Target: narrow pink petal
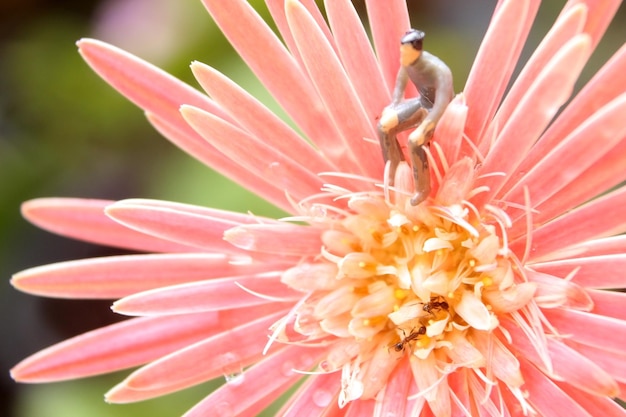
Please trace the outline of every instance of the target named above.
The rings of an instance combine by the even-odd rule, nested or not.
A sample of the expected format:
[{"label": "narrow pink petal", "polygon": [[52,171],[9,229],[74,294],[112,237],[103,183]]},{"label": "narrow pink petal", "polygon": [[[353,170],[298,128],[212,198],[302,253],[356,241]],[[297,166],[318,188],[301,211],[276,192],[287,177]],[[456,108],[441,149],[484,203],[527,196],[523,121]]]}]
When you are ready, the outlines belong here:
[{"label": "narrow pink petal", "polygon": [[245,188],[287,212],[291,212],[293,208],[285,197],[284,190],[278,188],[264,178],[250,174],[250,172],[218,151],[188,125],[186,124],[184,129],[180,129],[155,115],[147,113],[148,120],[159,132],[186,152]]},{"label": "narrow pink petal", "polygon": [[[475,406],[480,408],[482,404],[472,404],[473,402],[470,397],[470,391],[474,396],[475,394],[470,387],[468,390],[468,380],[467,375],[468,373],[466,369],[461,369],[451,373],[447,377],[450,389],[450,393],[455,395],[467,410],[468,410]],[[463,415],[456,401],[452,401],[453,415],[459,414],[457,415]]]},{"label": "narrow pink petal", "polygon": [[623,352],[626,341],[626,321],[573,310],[555,309],[551,310],[543,310],[546,317],[553,326],[558,330],[560,334],[567,336],[573,341],[588,345],[618,352]]},{"label": "narrow pink petal", "polygon": [[287,301],[295,301],[302,297],[302,294],[294,292],[280,282],[281,271],[261,274],[215,279],[154,289],[128,296],[117,301],[113,305],[113,310],[118,313],[128,315],[152,316],[194,313],[246,307],[274,302],[269,299],[252,294],[244,290],[245,289],[270,297],[275,297]]},{"label": "narrow pink petal", "polygon": [[358,14],[349,0],[326,0],[325,4],[328,17],[338,49],[339,55],[348,76],[365,110],[369,120],[373,120],[380,115],[383,108],[391,102],[391,97],[382,75],[380,68]]},{"label": "narrow pink petal", "polygon": [[280,152],[280,150],[264,142],[259,138],[250,135],[244,131],[198,108],[187,106],[181,106],[181,112],[186,121],[203,137],[223,153],[256,176],[264,177],[299,200],[319,192],[323,184],[322,180],[303,166]]},{"label": "narrow pink petal", "polygon": [[561,13],[567,13],[572,8],[577,7],[578,4],[582,4],[586,5],[589,11],[583,32],[590,34],[592,38],[594,48],[598,44],[621,4],[621,0],[569,0]]},{"label": "narrow pink petal", "polygon": [[180,390],[218,377],[239,374],[248,366],[260,358],[263,347],[267,342],[267,330],[285,311],[281,311],[251,319],[209,337],[163,357],[135,371],[119,384],[106,394],[107,401],[118,403],[124,403],[144,400]]},{"label": "narrow pink petal", "polygon": [[309,370],[320,358],[324,350],[294,346],[288,346],[261,361],[242,373],[243,383],[237,384],[225,384],[202,401],[182,417],[202,417],[213,414],[226,413],[233,415],[241,415],[259,402],[266,402],[275,399],[280,392],[293,384],[300,378],[301,374],[293,372],[294,369],[301,370]]},{"label": "narrow pink petal", "polygon": [[476,57],[468,78],[464,91],[469,109],[466,133],[470,140],[476,143],[480,142],[485,127],[492,118],[500,101],[514,69],[535,16],[540,2],[536,0],[509,0],[501,2],[495,12]]},{"label": "narrow pink petal", "polygon": [[274,148],[300,164],[308,170],[316,173],[332,170],[333,165],[322,157],[310,144],[271,111],[250,94],[213,68],[195,61],[191,66],[195,77],[206,92],[223,108],[237,120],[240,126],[257,138],[261,138],[270,147]]},{"label": "narrow pink petal", "polygon": [[[626,180],[626,170],[623,169],[626,156],[626,140],[622,140],[612,150],[596,161],[592,165],[543,203],[536,207],[537,212],[533,214],[533,223],[537,225],[542,224],[567,211],[597,196],[600,192],[611,189]],[[509,231],[510,236],[516,237],[525,232],[526,228],[526,216],[522,216],[513,220],[513,224]]]},{"label": "narrow pink petal", "polygon": [[183,127],[185,123],[178,113],[178,108],[183,104],[193,105],[230,120],[228,116],[213,102],[209,98],[193,88],[156,67],[118,48],[100,41],[91,39],[83,39],[78,42],[80,54],[97,74],[139,107],[147,111],[155,114],[172,124]]},{"label": "narrow pink petal", "polygon": [[615,291],[595,290],[589,289],[587,291],[589,295],[594,303],[594,307],[591,312],[595,314],[615,318],[626,321],[626,301],[626,293]]},{"label": "narrow pink petal", "polygon": [[227,230],[224,234],[224,239],[228,242],[237,247],[249,251],[253,251],[267,253],[274,253],[278,255],[303,256],[318,254],[322,246],[320,230],[312,227],[289,224],[266,225],[262,224],[240,226]]},{"label": "narrow pink petal", "polygon": [[384,1],[376,0],[366,0],[367,11],[376,52],[383,76],[385,80],[388,91],[392,91],[394,87],[400,63],[399,59],[400,43],[400,39],[405,32],[409,30],[411,25],[405,0],[388,0]]},{"label": "narrow pink petal", "polygon": [[412,394],[409,390],[414,379],[408,361],[408,356],[405,356],[395,367],[388,379],[388,381],[384,389],[384,394],[380,400],[378,416],[400,416],[405,415],[407,404],[406,398]]},{"label": "narrow pink petal", "polygon": [[532,265],[532,269],[557,277],[564,278],[575,272],[571,281],[586,288],[598,288],[602,289],[621,288],[626,287],[626,258],[626,254],[613,254],[611,255],[601,255],[597,256],[544,262],[537,263]]},{"label": "narrow pink petal", "polygon": [[10,283],[19,290],[38,295],[61,298],[106,299],[119,298],[151,289],[214,278],[265,272],[279,268],[278,264],[241,263],[238,258],[221,254],[190,254],[159,254],[116,256],[61,262],[28,269],[14,275]]},{"label": "narrow pink petal", "polygon": [[[562,342],[547,338],[547,346],[553,370],[548,370],[543,366],[543,362],[534,347],[517,327],[509,322],[503,324],[511,334],[515,342],[512,347],[517,350],[523,358],[529,361],[552,379],[565,381],[577,388],[595,395],[614,397],[618,394],[618,387],[612,376],[593,361]],[[575,368],[572,364],[576,364]]]},{"label": "narrow pink petal", "polygon": [[167,241],[132,230],[113,221],[105,215],[105,208],[115,201],[104,200],[69,198],[41,198],[28,201],[22,204],[21,210],[24,217],[33,224],[48,231],[68,237],[98,244],[149,252],[189,252],[191,247]]},{"label": "narrow pink petal", "polygon": [[576,402],[561,390],[544,374],[539,371],[531,364],[522,358],[519,363],[524,376],[525,384],[521,387],[528,392],[528,400],[540,416],[567,416],[594,417],[589,414]]},{"label": "narrow pink petal", "polygon": [[340,162],[346,172],[362,173],[371,176],[381,175],[383,168],[383,159],[371,156],[380,154],[379,146],[363,139],[377,139],[373,119],[368,118],[340,62],[307,10],[295,0],[287,0],[286,11],[288,21],[307,70],[316,89],[328,111],[330,117],[341,134],[331,142],[320,146],[327,157],[336,163]]},{"label": "narrow pink petal", "polygon": [[502,104],[498,110],[493,123],[502,127],[513,113],[525,94],[527,89],[532,85],[534,79],[538,77],[544,67],[548,64],[550,60],[564,45],[576,35],[581,33],[587,16],[587,8],[583,5],[579,5],[568,9],[568,11],[561,14],[527,62],[504,99]]},{"label": "narrow pink petal", "polygon": [[[524,176],[502,198],[508,202],[519,204],[524,204],[524,187],[528,187],[531,191],[532,203],[535,207],[551,197],[558,191],[566,186],[597,161],[603,159],[605,154],[614,152],[615,148],[621,143],[626,142],[626,126],[623,121],[626,113],[626,92],[601,108],[541,160]],[[624,171],[623,166],[615,173]]]},{"label": "narrow pink petal", "polygon": [[[285,0],[266,0],[265,2],[282,37],[289,50],[296,60],[301,68],[304,68],[300,55],[288,24],[285,12]],[[316,21],[330,43],[334,45],[334,39],[319,9],[313,0],[299,0],[309,11]]]},{"label": "narrow pink petal", "polygon": [[626,414],[626,410],[618,403],[611,398],[592,395],[576,389],[564,382],[555,381],[556,385],[565,393],[586,410],[591,416],[614,417],[624,417]]},{"label": "narrow pink petal", "polygon": [[607,255],[620,254],[626,253],[626,235],[618,235],[614,236],[592,240],[587,240],[558,252],[555,253],[551,260],[576,258],[581,257],[587,257]]},{"label": "narrow pink petal", "polygon": [[[518,104],[514,112],[499,133],[493,146],[490,150],[481,169],[481,173],[504,173],[505,175],[490,176],[479,183],[491,187],[488,192],[480,194],[477,200],[477,205],[488,201],[497,194],[508,178],[524,158],[529,150],[557,112],[570,96],[578,76],[590,54],[590,40],[588,36],[583,34],[575,37],[555,54],[543,70],[533,81]],[[472,110],[468,99],[470,115]]]},{"label": "narrow pink petal", "polygon": [[[441,147],[448,166],[452,165],[456,161],[460,159],[460,156],[467,156],[474,155],[473,151],[464,149],[463,135],[467,116],[468,109],[462,94],[456,96],[448,106],[437,126],[436,130],[433,137],[433,141],[437,142]],[[462,148],[465,151],[461,154]]]},{"label": "narrow pink petal", "polygon": [[[533,233],[532,240],[531,259],[540,259],[563,248],[588,240],[619,234],[626,230],[626,211],[622,208],[626,207],[626,186],[590,202],[566,214],[537,228]],[[520,254],[524,252],[526,241],[525,236],[514,240],[509,247],[516,253]]]},{"label": "narrow pink petal", "polygon": [[309,82],[306,82],[307,77],[261,17],[243,0],[230,0],[226,2],[219,0],[203,0],[204,5],[230,42],[255,74],[287,113],[302,130],[306,136],[321,147],[323,152],[326,144],[331,145],[337,135],[336,130],[329,119],[319,97]]},{"label": "narrow pink petal", "polygon": [[[131,229],[137,230],[143,233],[209,251],[232,253],[242,253],[223,240],[223,232],[239,224],[246,216],[237,214],[174,203],[160,205],[151,200],[130,199],[115,203],[106,207],[106,214],[117,222]],[[246,222],[254,221],[252,217],[248,217]]]},{"label": "narrow pink petal", "polygon": [[375,400],[360,400],[349,403],[346,407],[347,411],[346,412],[345,417],[351,417],[372,416],[376,416],[375,412],[375,408],[377,403]]},{"label": "narrow pink petal", "polygon": [[337,398],[341,385],[341,377],[339,373],[332,373],[330,374],[325,374],[310,376],[296,392],[290,396],[290,400],[278,411],[277,416],[284,417],[318,417],[322,415],[327,416],[326,409],[330,406],[337,404]]},{"label": "narrow pink petal", "polygon": [[[232,312],[213,312],[188,316],[140,318],[128,320],[101,328],[67,340],[43,350],[22,361],[12,369],[11,373],[13,378],[19,381],[40,383],[73,379],[116,371],[145,363],[200,340],[213,332],[233,325]],[[246,316],[240,313],[239,317]]]},{"label": "narrow pink petal", "polygon": [[593,77],[567,106],[553,123],[549,127],[525,159],[524,163],[519,167],[518,172],[526,172],[532,167],[563,139],[567,137],[571,132],[593,115],[596,111],[621,94],[626,90],[626,45],[623,45],[613,56]]},{"label": "narrow pink petal", "polygon": [[626,382],[626,352],[622,351],[621,352],[606,350],[596,346],[590,346],[565,339],[566,344],[595,363],[611,375],[617,380],[623,383]]},{"label": "narrow pink petal", "polygon": [[[525,274],[530,282],[537,284],[534,294],[535,301],[542,307],[551,308],[555,307],[570,308],[585,311],[590,311],[593,307],[593,302],[589,296],[586,289],[574,282],[555,276],[534,271],[530,269],[526,269]],[[517,287],[520,287],[525,284],[521,284]]]}]

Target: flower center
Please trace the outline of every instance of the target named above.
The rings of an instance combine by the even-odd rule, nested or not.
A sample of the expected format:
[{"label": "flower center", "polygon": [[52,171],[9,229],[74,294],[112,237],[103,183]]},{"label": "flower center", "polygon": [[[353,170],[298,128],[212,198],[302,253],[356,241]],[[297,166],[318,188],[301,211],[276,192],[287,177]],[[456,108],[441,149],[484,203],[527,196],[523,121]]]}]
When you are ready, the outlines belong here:
[{"label": "flower center", "polygon": [[363,397],[363,384],[355,385],[367,372],[360,370],[360,366],[372,366],[371,362],[381,362],[375,367],[393,369],[399,358],[409,352],[411,361],[436,359],[440,364],[445,362],[449,373],[460,367],[480,368],[485,366],[490,355],[485,340],[492,340],[491,332],[499,326],[499,315],[517,311],[530,302],[534,293],[534,286],[528,286],[520,275],[516,260],[506,246],[507,215],[494,209],[487,218],[479,217],[473,207],[461,204],[441,205],[400,206],[390,203],[381,196],[359,194],[349,199],[346,213],[338,219],[332,219],[322,236],[323,246],[321,256],[314,262],[301,264],[286,272],[282,278],[284,283],[307,294],[303,300],[281,324],[275,326],[273,339],[302,343],[334,343],[320,368],[324,373],[344,369],[343,381],[353,390],[343,390],[344,401]]}]

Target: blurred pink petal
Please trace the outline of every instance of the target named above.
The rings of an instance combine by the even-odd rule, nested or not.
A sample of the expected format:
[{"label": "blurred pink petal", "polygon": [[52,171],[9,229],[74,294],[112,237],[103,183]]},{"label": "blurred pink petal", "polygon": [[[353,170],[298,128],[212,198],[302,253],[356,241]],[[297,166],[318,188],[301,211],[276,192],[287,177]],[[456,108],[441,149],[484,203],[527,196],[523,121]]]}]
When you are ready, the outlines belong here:
[{"label": "blurred pink petal", "polygon": [[[212,336],[204,339],[152,362],[129,375],[126,379],[107,393],[107,399],[112,402],[122,403],[143,400],[163,395],[222,376],[240,375],[244,368],[262,359],[261,351],[267,339],[263,332],[285,312],[283,311],[275,312],[267,311],[273,314],[261,315],[263,311],[258,311],[259,317],[247,317],[247,321],[231,324],[230,328],[223,328]],[[236,342],[228,352],[223,354],[215,354],[224,344],[232,344]],[[202,368],[198,369],[198,363],[202,363]]]},{"label": "blurred pink petal", "polygon": [[158,254],[115,256],[56,263],[29,269],[14,275],[11,282],[16,288],[29,293],[45,296],[64,298],[95,298],[114,299],[144,291],[173,285],[216,278],[266,272],[283,268],[283,265],[253,262],[222,254],[203,254],[186,253],[182,254]]},{"label": "blurred pink petal", "polygon": [[183,245],[160,239],[131,230],[118,224],[104,215],[104,208],[115,202],[104,200],[61,198],[42,198],[25,202],[22,206],[22,215],[32,223],[43,229],[72,238],[94,243],[144,251],[165,252],[186,252],[190,250],[189,246]]},{"label": "blurred pink petal", "polygon": [[224,278],[159,288],[131,295],[116,301],[113,305],[113,310],[122,314],[148,316],[156,315],[183,314],[229,309],[268,303],[272,301],[272,298],[264,299],[252,293],[248,293],[241,288],[276,299],[295,302],[302,296],[286,287],[280,281],[280,271],[253,275]]}]

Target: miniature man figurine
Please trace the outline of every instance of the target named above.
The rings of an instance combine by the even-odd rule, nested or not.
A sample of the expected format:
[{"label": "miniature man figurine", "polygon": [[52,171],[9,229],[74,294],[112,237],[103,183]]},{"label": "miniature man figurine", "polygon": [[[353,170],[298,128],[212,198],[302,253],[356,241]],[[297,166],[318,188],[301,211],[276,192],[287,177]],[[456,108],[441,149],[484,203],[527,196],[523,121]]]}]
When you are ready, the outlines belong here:
[{"label": "miniature man figurine", "polygon": [[[435,56],[423,50],[424,32],[412,29],[401,38],[400,68],[397,77],[391,104],[384,109],[378,125],[378,132],[385,162],[390,160],[389,183],[393,185],[397,165],[405,159],[396,137],[397,133],[418,126],[409,136],[408,144],[413,172],[415,193],[411,200],[411,205],[417,205],[428,197],[431,187],[428,160],[425,150],[439,120],[453,97],[453,83],[451,71],[444,62]],[[416,98],[403,100],[408,79],[416,86],[420,95]]]}]

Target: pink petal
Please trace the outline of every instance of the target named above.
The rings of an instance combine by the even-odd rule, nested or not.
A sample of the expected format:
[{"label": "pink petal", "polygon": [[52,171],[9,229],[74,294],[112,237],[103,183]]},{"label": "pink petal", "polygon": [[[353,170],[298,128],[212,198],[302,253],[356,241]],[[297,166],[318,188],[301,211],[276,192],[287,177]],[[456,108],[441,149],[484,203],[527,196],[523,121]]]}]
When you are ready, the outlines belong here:
[{"label": "pink petal", "polygon": [[115,371],[139,365],[150,361],[202,339],[213,332],[228,328],[234,324],[233,316],[243,320],[247,316],[241,312],[234,316],[232,312],[213,312],[188,316],[137,318],[107,326],[67,340],[36,353],[15,366],[11,372],[14,379],[24,382],[49,382],[73,379]]},{"label": "pink petal", "polygon": [[378,59],[388,91],[392,91],[394,87],[399,66],[400,38],[411,28],[406,2],[403,0],[388,0],[384,1],[376,0],[366,0],[366,4],[369,21],[376,52]]},{"label": "pink petal", "polygon": [[556,252],[550,259],[568,259],[581,257],[583,256],[588,257],[597,256],[626,253],[626,235],[618,235],[609,237],[591,240],[587,240],[580,243],[564,249],[563,251]]},{"label": "pink petal", "polygon": [[464,92],[468,106],[468,114],[466,134],[474,143],[480,143],[486,124],[492,118],[500,101],[514,69],[535,16],[540,2],[536,0],[509,0],[500,3],[493,17],[476,57],[468,78]]},{"label": "pink petal", "polygon": [[556,309],[552,310],[542,310],[549,322],[558,330],[560,334],[570,337],[572,341],[584,344],[618,352],[623,352],[626,341],[626,321],[573,310],[567,310]]},{"label": "pink petal", "polygon": [[[626,186],[603,196],[565,214],[535,229],[532,236],[532,248],[530,253],[531,259],[540,259],[560,250],[587,240],[599,238],[621,233],[626,230],[626,211],[622,209],[626,204]],[[519,254],[523,253],[527,238],[523,237],[512,241],[509,248]]]},{"label": "pink petal", "polygon": [[[585,288],[569,280],[562,279],[552,275],[541,273],[526,269],[525,274],[530,282],[536,284],[536,290],[534,296],[535,300],[540,307],[549,308],[559,307],[576,309],[584,311],[590,311],[594,305]],[[525,284],[521,283],[518,287]]]},{"label": "pink petal", "polygon": [[598,347],[577,343],[573,341],[565,340],[566,344],[599,366],[614,377],[617,380],[623,383],[626,382],[626,352],[623,351],[619,352],[607,350]]},{"label": "pink petal", "polygon": [[590,34],[593,40],[593,47],[595,47],[602,37],[612,20],[621,4],[621,0],[570,0],[563,9],[562,14],[568,12],[570,8],[576,7],[580,3],[585,4],[589,10],[588,15],[583,32]]},{"label": "pink petal", "polygon": [[117,301],[113,305],[113,310],[119,314],[145,316],[183,314],[245,307],[270,303],[272,301],[247,292],[244,288],[269,297],[275,297],[287,301],[295,301],[302,297],[302,294],[294,292],[280,282],[281,271],[262,274],[215,279],[154,289],[128,296]]},{"label": "pink petal", "polygon": [[[626,139],[626,126],[623,122],[626,111],[626,94],[622,94],[595,113],[543,158],[504,195],[503,199],[510,203],[524,204],[524,187],[528,187],[531,191],[532,203],[534,207],[544,202],[575,179],[595,162],[603,159],[606,153],[612,153],[615,148]],[[616,167],[616,175],[625,170]]]},{"label": "pink petal", "polygon": [[390,375],[387,383],[384,389],[384,394],[380,400],[378,416],[400,416],[405,415],[407,406],[406,398],[412,394],[409,390],[414,379],[409,365],[407,356],[398,363]]},{"label": "pink petal", "polygon": [[354,417],[369,416],[373,416],[378,417],[375,413],[375,409],[377,402],[374,400],[359,400],[349,403],[346,407],[347,411],[346,412],[345,417]]},{"label": "pink petal", "polygon": [[113,221],[104,214],[105,208],[115,202],[106,200],[63,198],[41,198],[28,201],[22,204],[22,215],[33,224],[48,231],[68,237],[98,244],[150,252],[187,252],[191,249],[189,246],[167,241],[132,230]]},{"label": "pink petal", "polygon": [[390,103],[391,97],[384,80],[379,66],[362,23],[351,2],[347,0],[326,0],[325,4],[328,17],[338,49],[338,52],[346,72],[365,110],[369,120],[373,120],[380,115],[383,108]]},{"label": "pink petal", "polygon": [[97,40],[89,39],[82,39],[77,43],[81,55],[96,73],[139,107],[157,115],[180,127],[184,127],[185,123],[178,114],[178,108],[183,104],[193,105],[230,120],[228,116],[207,97],[188,85],[168,74],[162,70],[120,49]]},{"label": "pink petal", "polygon": [[148,121],[154,126],[157,131],[170,140],[183,150],[240,185],[287,212],[293,211],[293,207],[285,198],[284,190],[278,188],[264,178],[252,175],[245,169],[215,149],[188,125],[182,130],[153,114],[147,113]]},{"label": "pink petal", "polygon": [[[283,39],[289,50],[296,60],[301,68],[304,68],[299,53],[287,22],[285,11],[285,0],[266,0],[266,4],[279,31]],[[328,41],[332,44],[334,40],[329,28],[314,0],[299,0],[309,11],[316,21],[321,30],[323,31]],[[306,79],[308,83],[310,80]]]},{"label": "pink petal", "polygon": [[594,308],[591,312],[595,314],[615,318],[626,321],[626,301],[626,293],[622,292],[597,290],[588,289],[587,292],[594,304]]},{"label": "pink petal", "polygon": [[611,398],[603,397],[592,395],[576,389],[564,382],[560,382],[556,381],[556,385],[565,393],[569,396],[578,404],[584,408],[591,416],[614,417],[623,417],[626,413],[625,409],[619,404]]},{"label": "pink petal", "polygon": [[[526,154],[557,112],[570,96],[578,76],[590,54],[590,38],[586,35],[577,35],[555,54],[543,70],[533,81],[516,107],[515,111],[502,127],[480,170],[481,173],[502,173],[506,175],[491,176],[478,183],[491,187],[488,192],[480,194],[476,200],[477,205],[488,201],[497,194],[508,178],[524,158]],[[472,110],[468,96],[469,118]]]},{"label": "pink petal", "polygon": [[227,412],[233,415],[240,415],[252,408],[257,412],[272,401],[288,387],[292,385],[300,378],[301,374],[293,372],[293,369],[302,370],[310,369],[322,356],[323,350],[319,349],[289,346],[271,355],[247,370],[242,375],[244,383],[236,384],[225,384],[202,401],[182,417],[203,417],[214,413]]},{"label": "pink petal", "polygon": [[538,142],[529,153],[519,168],[519,172],[526,172],[532,167],[562,140],[567,137],[571,132],[593,115],[596,111],[621,94],[626,90],[626,45],[618,50],[612,57],[594,76],[568,105],[546,131]]},{"label": "pink petal", "polygon": [[563,343],[549,338],[547,340],[547,346],[553,370],[548,370],[543,366],[543,362],[532,345],[519,328],[509,322],[502,323],[510,333],[514,341],[513,348],[517,350],[524,359],[529,361],[552,379],[564,381],[579,389],[592,394],[602,396],[615,397],[619,391],[616,383],[609,373],[605,371],[592,360]]},{"label": "pink petal", "polygon": [[626,269],[626,254],[615,254],[613,255],[602,255],[593,257],[577,258],[563,260],[543,262],[532,265],[532,269],[554,276],[564,278],[575,272],[571,281],[586,288],[602,288],[606,289],[626,287],[626,277],[624,273]]},{"label": "pink petal", "polygon": [[433,141],[440,145],[446,162],[449,166],[455,161],[461,160],[461,156],[468,156],[473,155],[473,151],[464,151],[461,155],[461,151],[464,147],[463,137],[468,109],[466,104],[462,95],[458,95],[448,106],[437,126],[436,130],[433,137]]},{"label": "pink petal", "polygon": [[186,121],[203,137],[215,147],[253,175],[265,178],[298,200],[319,192],[324,182],[312,172],[305,170],[305,167],[283,154],[276,148],[264,143],[262,139],[252,136],[214,116],[197,108],[188,106],[181,106],[181,112]]},{"label": "pink petal", "polygon": [[525,382],[522,388],[528,392],[528,400],[540,416],[569,416],[594,417],[589,414],[576,402],[561,390],[544,374],[538,371],[533,365],[522,359],[520,365],[524,376]]},{"label": "pink petal", "polygon": [[257,138],[262,138],[269,147],[274,148],[314,173],[332,170],[333,166],[326,160],[308,143],[302,137],[255,98],[216,70],[199,62],[193,62],[191,67],[195,77],[207,93],[237,120],[241,127]]},{"label": "pink petal", "polygon": [[237,258],[221,254],[190,254],[160,254],[116,256],[62,262],[31,268],[15,274],[11,281],[12,285],[18,289],[29,293],[51,297],[65,298],[115,299],[151,289],[214,278],[265,272],[281,267],[276,264],[247,263],[241,264]]},{"label": "pink petal", "polygon": [[233,46],[263,84],[309,139],[320,146],[321,151],[325,151],[325,145],[331,146],[337,135],[336,130],[332,125],[318,96],[309,82],[302,82],[308,78],[298,67],[296,62],[267,25],[250,6],[245,0],[230,0],[226,2],[219,0],[202,0],[205,6],[217,24]]},{"label": "pink petal", "polygon": [[255,221],[254,217],[235,213],[175,203],[160,202],[155,200],[130,199],[118,202],[108,206],[105,213],[117,222],[131,229],[137,230],[143,233],[209,251],[240,254],[241,252],[223,240],[223,232],[242,222],[249,223]]},{"label": "pink petal", "polygon": [[261,224],[240,226],[227,230],[224,234],[224,239],[231,244],[247,251],[251,251],[281,255],[294,256],[305,256],[318,254],[322,246],[321,237],[321,231],[313,227],[288,224],[267,225]]},{"label": "pink petal", "polygon": [[[532,215],[534,224],[541,224],[597,196],[600,191],[609,190],[626,180],[626,172],[623,168],[626,155],[626,140],[622,140],[617,146],[593,163],[591,167],[582,172],[568,184],[543,203],[534,208],[538,211]],[[513,225],[509,230],[510,236],[518,236],[526,231],[526,216],[521,216],[513,221]]]},{"label": "pink petal", "polygon": [[341,376],[337,373],[325,374],[310,376],[298,390],[297,392],[292,395],[289,400],[276,415],[283,417],[318,417],[322,415],[327,416],[326,409],[337,404],[337,396],[339,392],[341,384]]},{"label": "pink petal", "polygon": [[500,106],[494,119],[494,123],[502,127],[511,116],[522,99],[528,88],[540,74],[542,70],[549,62],[552,57],[570,40],[576,35],[581,33],[587,16],[587,8],[583,5],[578,5],[570,8],[561,14],[527,62]]},{"label": "pink petal", "polygon": [[267,342],[267,330],[285,311],[254,318],[222,331],[161,358],[135,371],[119,384],[107,393],[107,401],[118,403],[123,403],[139,401],[167,394],[222,376],[239,374],[246,367],[260,359],[263,347]]},{"label": "pink petal", "polygon": [[380,155],[380,149],[377,144],[373,144],[364,140],[378,138],[374,128],[374,120],[368,118],[339,60],[312,18],[303,6],[295,1],[287,1],[286,6],[287,18],[304,63],[313,83],[325,106],[328,110],[328,114],[339,131],[339,137],[334,137],[332,143],[319,144],[326,156],[337,163],[341,162],[344,171],[374,176],[383,172],[383,158],[372,158],[372,155]]}]

